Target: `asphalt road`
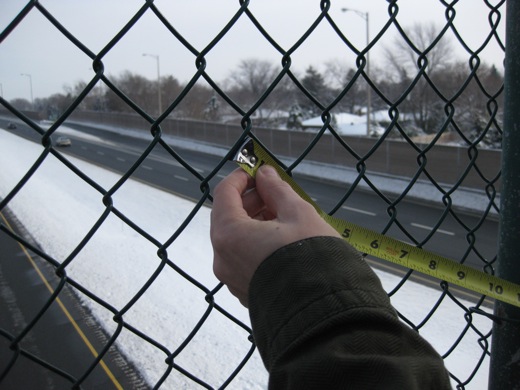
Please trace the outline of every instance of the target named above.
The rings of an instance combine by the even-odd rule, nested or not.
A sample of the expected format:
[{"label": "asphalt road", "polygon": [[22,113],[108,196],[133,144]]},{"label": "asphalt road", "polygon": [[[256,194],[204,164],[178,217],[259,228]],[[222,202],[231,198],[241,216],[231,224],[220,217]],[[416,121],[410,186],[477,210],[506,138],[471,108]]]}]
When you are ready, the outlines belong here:
[{"label": "asphalt road", "polygon": [[[387,232],[388,235],[411,243],[410,236],[422,244],[425,240],[424,247],[452,259],[459,259],[466,253],[471,236],[463,226],[450,215],[445,218],[433,236],[428,238],[433,227],[442,219],[444,210],[425,204],[405,201],[400,203],[391,214],[403,229],[399,229],[395,222]],[[121,173],[126,172],[139,157],[148,145],[146,141],[84,126],[67,125],[82,132],[80,137],[69,136],[73,141],[73,146],[61,149],[65,153],[74,155]],[[197,200],[201,197],[200,179],[193,175],[162,148],[157,146],[135,172],[133,177],[174,193]],[[339,208],[335,215],[376,231],[383,231],[392,219],[389,213],[387,204],[375,194],[356,190]],[[329,211],[335,208],[348,189],[338,184],[327,183],[296,174],[295,179],[324,210]],[[478,228],[474,233],[477,250],[487,259],[493,257],[496,252],[497,245],[498,221],[487,220],[482,223],[476,216],[457,213],[468,229]],[[173,147],[181,157],[204,178],[221,162],[221,157]],[[212,189],[217,181],[236,168],[235,163],[227,162],[210,183]],[[470,254],[466,263],[480,269],[482,264],[476,255]],[[100,138],[97,140],[84,138],[84,133]]]},{"label": "asphalt road", "polygon": [[[110,348],[102,361],[89,372],[99,354],[107,344],[109,338],[100,329],[90,315],[66,285],[63,289],[58,288],[60,280],[46,262],[3,232],[0,233],[0,389],[67,389],[77,382],[84,389],[137,389],[144,388],[142,379],[134,369],[120,354],[114,347]],[[17,220],[4,209],[0,214],[0,222],[22,237],[25,233],[17,228]],[[60,291],[56,299],[51,299],[53,291]]]},{"label": "asphalt road", "polygon": [[[395,208],[390,209],[380,197],[373,193],[356,190],[338,209],[335,215],[340,218],[348,220],[376,231],[386,231],[387,235],[413,244],[411,237],[425,248],[457,261],[467,254],[465,264],[481,269],[483,264],[467,242],[475,241],[475,248],[486,260],[494,257],[497,251],[498,221],[490,220],[481,221],[473,215],[457,213],[465,227],[448,214],[432,236],[431,231],[443,217],[444,210],[427,204],[405,201],[400,202]],[[67,124],[68,127],[78,131],[67,135],[72,141],[72,146],[59,149],[65,154],[73,155],[120,173],[127,172],[147,148],[150,141],[106,131],[83,125]],[[200,179],[191,173],[161,147],[157,145],[150,154],[133,173],[132,177],[173,193],[196,200],[201,198]],[[349,188],[338,184],[328,183],[307,177],[295,175],[295,179],[318,204],[326,211],[333,210]],[[175,151],[202,177],[206,177],[221,161],[221,157],[179,148],[174,146]],[[211,189],[223,177],[236,167],[234,163],[227,162],[210,182]],[[12,132],[39,142],[37,134],[22,123]],[[406,271],[392,264],[375,260],[380,267],[402,274]],[[5,126],[6,121],[0,120],[0,126]],[[394,219],[398,223],[391,223]]]},{"label": "asphalt road", "polygon": [[[430,237],[432,227],[436,226],[443,216],[444,210],[430,205],[407,201],[402,201],[394,208],[389,210],[388,205],[374,193],[356,190],[339,208],[335,215],[376,231],[384,231],[393,217],[398,221],[400,228],[394,223],[386,232],[389,236],[412,243],[410,236],[427,249],[453,259],[461,259],[468,250],[468,242],[476,241],[475,247],[484,258],[489,259],[496,254],[498,231],[498,222],[493,220],[480,221],[478,217],[460,212],[456,213],[466,227],[464,227],[450,215],[446,216],[436,232]],[[64,153],[73,155],[118,172],[127,172],[147,148],[150,142],[144,140],[82,125],[66,124],[79,132],[67,135],[72,141],[72,146],[59,149]],[[161,147],[157,145],[131,176],[165,190],[196,200],[201,196],[200,181]],[[326,211],[333,210],[348,189],[344,186],[327,183],[307,177],[294,175],[298,182],[315,201]],[[202,178],[208,175],[221,161],[220,157],[184,149],[174,149]],[[212,188],[218,181],[236,167],[234,163],[227,162],[210,183]],[[13,132],[39,142],[35,132],[24,125],[20,125]],[[482,268],[482,263],[477,255],[470,251],[465,264],[478,268]],[[0,126],[5,125],[0,119]]]}]

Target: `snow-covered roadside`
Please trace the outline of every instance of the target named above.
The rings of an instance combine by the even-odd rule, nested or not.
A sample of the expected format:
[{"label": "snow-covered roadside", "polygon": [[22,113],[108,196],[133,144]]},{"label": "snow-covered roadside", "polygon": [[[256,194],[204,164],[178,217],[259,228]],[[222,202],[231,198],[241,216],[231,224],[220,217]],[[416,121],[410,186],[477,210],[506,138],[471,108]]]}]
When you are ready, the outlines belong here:
[{"label": "snow-covered roadside", "polygon": [[[8,206],[47,253],[59,261],[65,260],[104,211],[102,195],[78,178],[51,155]],[[66,269],[68,275],[119,310],[135,295],[160,264],[156,247],[115,217],[110,216],[91,240]],[[150,288],[124,316],[126,321],[172,351],[182,343],[208,308],[204,293],[166,266]],[[213,386],[219,386],[239,363],[250,347],[245,331],[214,310],[196,335],[174,362]],[[170,237],[193,209],[193,203],[135,181],[129,180],[113,196],[113,205],[162,244]],[[209,208],[202,207],[194,219],[167,250],[169,259],[210,290],[218,284],[212,272],[212,251],[209,239]],[[41,146],[24,140],[0,129],[0,198],[8,193],[41,153]],[[440,353],[446,353],[467,324],[462,310],[446,298],[421,331]],[[164,353],[127,331],[123,331],[118,341],[119,348],[133,361],[150,383],[155,383],[166,369]],[[397,309],[416,324],[424,318],[440,296],[439,292],[408,281],[391,300]],[[446,360],[448,368],[459,378],[466,379],[482,355],[477,333],[470,329],[455,350]],[[235,389],[266,388],[267,376],[257,352],[228,388]],[[116,174],[74,158],[69,158],[78,168],[107,190],[120,178]],[[215,295],[215,302],[249,325],[247,312],[224,288]],[[89,300],[85,300],[96,316],[109,332],[115,329],[111,313]],[[197,388],[192,381],[173,371],[163,388]],[[487,389],[487,358],[467,389]],[[392,289],[401,279],[378,271],[386,291]],[[487,333],[492,325],[489,320],[476,316],[472,322],[482,333]]]}]

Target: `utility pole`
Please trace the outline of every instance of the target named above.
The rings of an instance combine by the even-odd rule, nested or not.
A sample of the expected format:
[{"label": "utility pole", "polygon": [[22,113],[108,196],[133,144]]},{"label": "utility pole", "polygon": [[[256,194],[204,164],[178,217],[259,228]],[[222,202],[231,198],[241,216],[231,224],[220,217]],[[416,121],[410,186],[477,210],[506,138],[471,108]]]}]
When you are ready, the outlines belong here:
[{"label": "utility pole", "polygon": [[[360,11],[355,9],[347,8],[341,8],[342,12],[353,12],[365,20],[366,24],[366,41],[367,49],[370,42],[369,23],[369,13]],[[370,136],[370,128],[371,106],[371,89],[367,82],[367,108],[366,112],[367,122],[367,137]],[[366,71],[365,73],[368,79],[369,78],[370,66],[369,54],[369,50],[367,50],[366,57]]]},{"label": "utility pole", "polygon": [[33,91],[32,78],[31,74],[21,73],[21,77],[22,76],[28,77],[30,86],[30,89],[31,105],[33,109],[34,107]]},{"label": "utility pole", "polygon": [[160,68],[160,64],[159,55],[158,55],[143,53],[143,56],[147,56],[150,57],[155,58],[157,66],[157,75],[158,103],[158,114],[159,116],[163,113],[162,108],[161,87]]}]

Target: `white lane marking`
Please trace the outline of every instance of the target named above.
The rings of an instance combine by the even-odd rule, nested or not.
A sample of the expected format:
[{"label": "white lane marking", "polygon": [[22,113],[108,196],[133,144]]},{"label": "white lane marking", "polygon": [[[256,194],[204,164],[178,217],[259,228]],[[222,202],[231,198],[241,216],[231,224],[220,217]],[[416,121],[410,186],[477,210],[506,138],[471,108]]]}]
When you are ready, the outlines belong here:
[{"label": "white lane marking", "polygon": [[117,160],[123,162],[127,161],[126,160],[126,159],[119,157],[117,157]]},{"label": "white lane marking", "polygon": [[376,216],[377,214],[372,212],[359,209],[353,208],[346,206],[342,206],[342,208],[347,210],[363,214],[371,216]]},{"label": "white lane marking", "polygon": [[180,180],[183,181],[189,181],[189,179],[185,177],[177,175],[174,175],[175,178]]},{"label": "white lane marking", "polygon": [[[180,167],[184,169],[184,166],[176,160],[172,158],[168,158],[156,156],[151,155],[151,156],[147,157],[152,160],[160,162],[177,167]],[[195,167],[191,167],[197,172],[200,173],[204,173],[204,170],[200,168]],[[135,153],[135,155],[140,155],[139,153]]]},{"label": "white lane marking", "polygon": [[[430,231],[433,230],[433,227],[428,226],[416,223],[411,223],[412,226]],[[441,229],[437,229],[436,232],[452,236],[453,236],[456,234],[453,232]]]},{"label": "white lane marking", "polygon": [[[112,146],[112,149],[124,152],[134,156],[140,156],[142,151],[136,150],[130,147],[122,146],[113,144],[108,141],[101,140],[103,142],[92,142],[97,144],[101,144],[105,146]],[[184,168],[183,165],[176,160],[172,157],[166,157],[150,155],[148,158],[152,160],[164,163],[172,166]],[[203,174],[206,170],[196,167],[192,167],[197,173]],[[96,151],[98,155],[105,155],[105,153],[100,151]],[[87,147],[81,146],[82,149],[87,150]],[[152,168],[145,168],[148,169]]]},{"label": "white lane marking", "polygon": [[149,170],[153,170],[153,168],[149,166],[144,165],[140,166],[144,169]]}]

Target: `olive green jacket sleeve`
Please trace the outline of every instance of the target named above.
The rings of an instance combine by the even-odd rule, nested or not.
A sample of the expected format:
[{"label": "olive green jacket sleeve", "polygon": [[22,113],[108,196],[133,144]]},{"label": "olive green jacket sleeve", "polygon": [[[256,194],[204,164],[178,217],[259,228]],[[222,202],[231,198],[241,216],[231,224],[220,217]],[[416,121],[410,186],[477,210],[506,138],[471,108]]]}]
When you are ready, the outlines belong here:
[{"label": "olive green jacket sleeve", "polygon": [[378,278],[359,253],[341,239],[330,237],[316,237],[294,243],[278,250],[262,263],[257,270],[250,284],[249,308],[254,338],[264,363],[269,373],[269,389],[422,389],[450,389],[449,376],[440,356],[421,336],[399,320]]}]

